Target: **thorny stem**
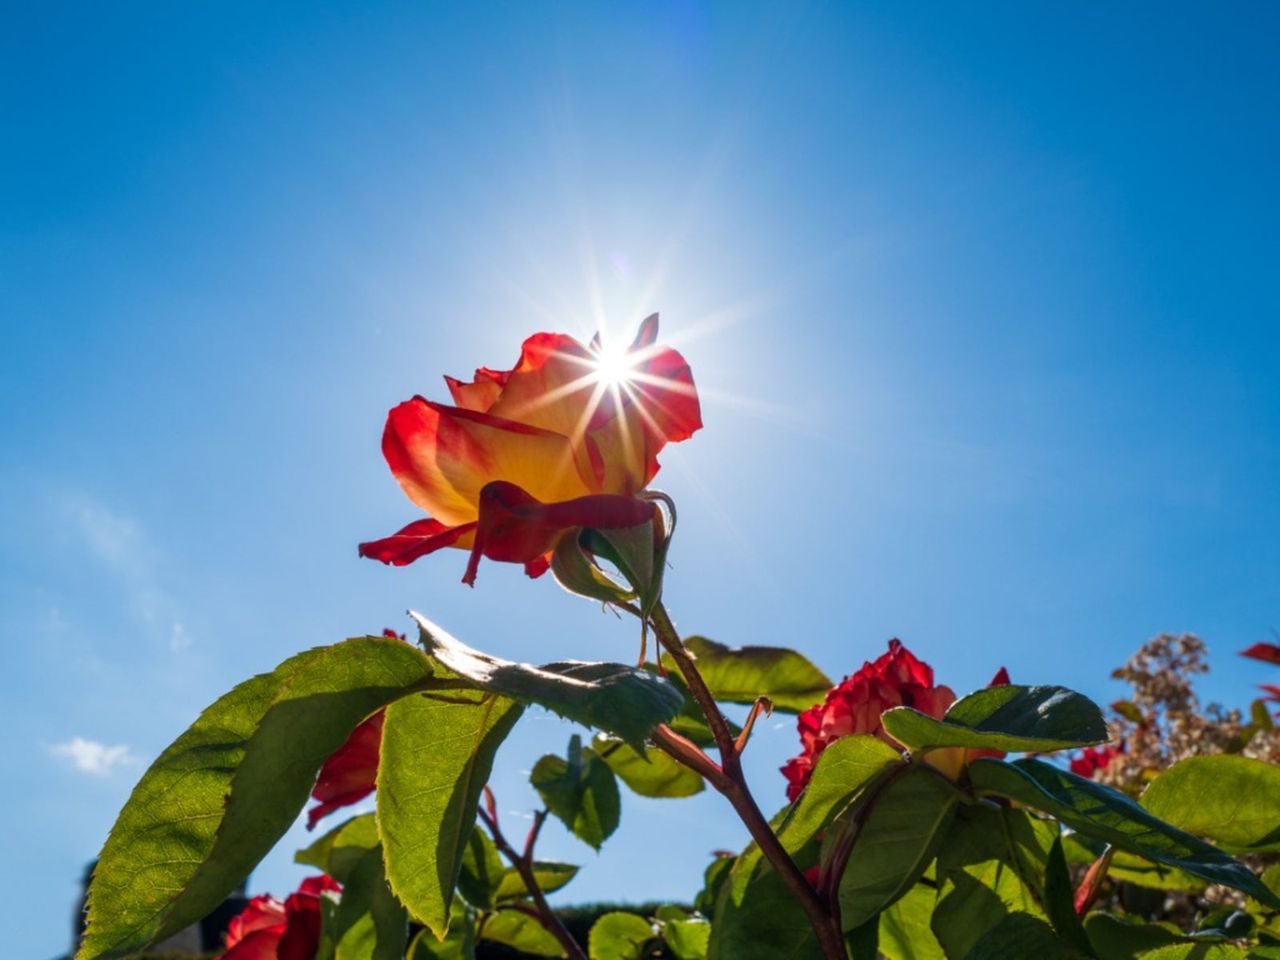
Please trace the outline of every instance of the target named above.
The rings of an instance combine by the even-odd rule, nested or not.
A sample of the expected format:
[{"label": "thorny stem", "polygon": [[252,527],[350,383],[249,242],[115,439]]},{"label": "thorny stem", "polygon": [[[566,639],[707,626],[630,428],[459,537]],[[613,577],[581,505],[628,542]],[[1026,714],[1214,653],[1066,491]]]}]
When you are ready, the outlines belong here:
[{"label": "thorny stem", "polygon": [[546,810],[537,811],[522,853],[518,853],[505,838],[499,826],[491,792],[486,786],[485,793],[486,804],[478,809],[478,816],[488,829],[497,848],[517,871],[536,906],[536,913],[527,908],[516,907],[522,912],[529,913],[537,918],[541,924],[560,944],[571,960],[588,960],[587,955],[565,927],[558,916],[554,913],[538,883],[533,868],[533,848],[542,825],[548,815]]},{"label": "thorny stem", "polygon": [[840,930],[831,911],[810,884],[782,845],[753,798],[741,768],[740,749],[723,714],[684,646],[663,604],[658,602],[649,616],[657,639],[678,667],[691,693],[704,714],[720,755],[718,765],[694,744],[664,725],[654,732],[655,743],[672,757],[699,773],[730,802],[758,846],[803,909],[813,928],[819,945],[826,960],[846,960],[847,955]]}]

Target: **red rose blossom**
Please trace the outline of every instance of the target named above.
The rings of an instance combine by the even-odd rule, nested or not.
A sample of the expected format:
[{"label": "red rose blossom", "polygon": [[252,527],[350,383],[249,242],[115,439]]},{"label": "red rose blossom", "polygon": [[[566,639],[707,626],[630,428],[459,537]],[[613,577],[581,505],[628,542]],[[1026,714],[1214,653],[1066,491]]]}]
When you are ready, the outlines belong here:
[{"label": "red rose blossom", "polygon": [[1083,749],[1079,755],[1071,760],[1069,765],[1071,772],[1082,777],[1092,779],[1096,773],[1106,768],[1110,762],[1123,752],[1121,748],[1113,745],[1105,745],[1100,747],[1088,747]]},{"label": "red rose blossom", "polygon": [[594,339],[587,347],[568,335],[541,333],[528,337],[512,370],[478,369],[472,383],[445,377],[454,406],[415,397],[390,410],[381,445],[390,469],[408,498],[432,516],[414,521],[389,537],[359,545],[360,555],[400,566],[447,546],[471,551],[463,582],[472,584],[481,558],[523,564],[531,577],[547,571],[552,550],[568,531],[585,526],[606,529],[634,526],[653,519],[655,504],[637,496],[659,470],[657,455],[668,442],[683,441],[702,426],[698,397],[687,362],[677,351],[656,343],[659,322],[656,313],[642,323],[633,344],[621,351],[609,350]]},{"label": "red rose blossom", "polygon": [[[896,706],[909,706],[939,720],[957,697],[948,686],[935,686],[932,667],[917,659],[898,639],[892,639],[887,654],[865,665],[828,692],[824,701],[799,715],[798,728],[803,750],[781,769],[788,781],[787,796],[794,803],[808,783],[819,756],[835,740],[854,734],[871,734],[896,745],[884,730],[880,719],[883,712]],[[1003,685],[1009,682],[1007,671],[1002,668],[989,685]],[[960,764],[973,757],[960,755],[957,759]]]},{"label": "red rose blossom", "polygon": [[313,960],[319,947],[321,930],[321,912],[320,899],[323,894],[341,892],[341,886],[325,874],[304,879],[299,889],[283,902],[271,895],[261,895],[253,898],[242,912],[230,921],[221,960]]}]

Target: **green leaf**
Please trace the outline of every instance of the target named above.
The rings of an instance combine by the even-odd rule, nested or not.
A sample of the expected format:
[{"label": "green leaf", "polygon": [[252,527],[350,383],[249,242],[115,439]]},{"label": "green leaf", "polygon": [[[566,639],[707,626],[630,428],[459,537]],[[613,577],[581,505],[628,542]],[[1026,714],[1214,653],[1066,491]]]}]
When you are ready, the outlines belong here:
[{"label": "green leaf", "polygon": [[367,852],[380,845],[374,814],[366,814],[348,820],[331,830],[295,855],[295,863],[314,866],[340,882],[344,882]]},{"label": "green leaf", "polygon": [[1231,944],[1181,943],[1164,947],[1138,955],[1142,960],[1245,960],[1252,955],[1243,948]]},{"label": "green leaf", "polygon": [[[781,956],[791,960],[823,960],[823,954],[804,912],[779,875],[767,863],[759,864],[742,892],[735,893],[732,873],[721,883],[708,946],[708,960],[775,960]],[[802,861],[812,862],[812,850]]]},{"label": "green leaf", "polygon": [[[539,888],[545,893],[550,893],[565,887],[573,880],[580,868],[576,865],[547,861],[533,861],[534,878]],[[519,872],[513,868],[507,868],[496,891],[495,900],[502,901],[527,896],[529,892]]]},{"label": "green leaf", "polygon": [[386,881],[381,847],[366,852],[344,882],[343,890],[331,922],[326,922],[323,933],[333,948],[333,960],[403,960],[408,940],[408,914],[391,892]]},{"label": "green leaf", "polygon": [[653,798],[681,798],[698,794],[706,788],[702,777],[659,750],[649,749],[643,755],[621,740],[598,733],[593,741],[593,748],[619,779],[638,795]]},{"label": "green leaf", "polygon": [[662,937],[669,951],[679,960],[706,960],[712,925],[703,917],[691,916],[665,918],[660,916]]},{"label": "green leaf", "polygon": [[635,914],[618,911],[603,914],[590,929],[588,949],[590,960],[642,960],[645,945],[654,938],[653,928],[649,921]]},{"label": "green leaf", "polygon": [[538,667],[506,661],[468,647],[419,614],[410,613],[419,626],[421,643],[432,656],[472,685],[522,702],[535,703],[585,726],[615,734],[642,751],[645,739],[656,725],[670,721],[685,703],[682,693],[666,679],[639,668],[615,663],[559,662]]},{"label": "green leaf", "polygon": [[1075,909],[1073,881],[1068,870],[1061,837],[1056,835],[1045,866],[1044,894],[1044,906],[1051,924],[1058,935],[1086,954],[1092,952],[1090,943],[1080,918]]},{"label": "green leaf", "polygon": [[1003,685],[976,691],[953,704],[941,721],[908,707],[896,707],[882,714],[882,723],[889,734],[916,753],[938,748],[953,747],[993,749],[1008,752],[1042,752],[1101,743],[1109,739],[1105,719],[1097,706],[1081,695],[1062,687]]},{"label": "green leaf", "polygon": [[969,765],[970,781],[979,792],[1003,796],[1051,814],[1072,828],[1155,861],[1173,866],[1209,881],[1233,887],[1279,908],[1280,901],[1244,866],[1216,848],[1158,818],[1119,792],[1032,758],[1006,763],[982,758]]},{"label": "green leaf", "polygon": [[495,903],[507,870],[494,842],[482,828],[477,825],[472,828],[471,833],[463,852],[456,890],[473,906],[482,910],[491,910]]},{"label": "green leaf", "polygon": [[491,769],[496,751],[521,714],[522,708],[511,700],[483,691],[463,688],[440,694],[420,695],[402,699],[389,707],[383,730],[376,797],[378,823],[392,889],[414,917],[442,937],[449,927],[450,905],[466,848],[471,839],[480,795]]},{"label": "green leaf", "polygon": [[505,909],[486,916],[479,930],[479,939],[503,944],[525,954],[547,957],[563,957],[568,956],[554,936],[546,930],[538,920],[524,913],[514,910]]},{"label": "green leaf", "polygon": [[[946,955],[933,933],[930,924],[938,893],[932,886],[918,883],[881,913],[879,950],[890,960],[947,960]],[[928,880],[928,870],[923,878]]]},{"label": "green leaf", "polygon": [[[1208,886],[1206,881],[1164,864],[1156,863],[1129,851],[1115,850],[1107,873],[1110,878],[1150,889],[1163,890],[1174,890],[1191,893],[1200,893]],[[1075,866],[1092,864],[1109,847],[1106,843],[1078,832],[1072,832],[1064,835],[1063,842],[1064,853],[1069,864]]]},{"label": "green leaf", "polygon": [[344,741],[359,722],[383,706],[426,684],[433,666],[421,652],[395,639],[366,637],[311,650],[287,660],[273,671],[244,682],[210,706],[152,765],[135,788],[115,824],[100,857],[89,893],[88,931],[77,956],[82,960],[127,956],[202,919],[223,901],[287,830],[306,801],[321,765]]},{"label": "green leaf", "polygon": [[868,802],[868,807],[858,813],[855,838],[838,889],[841,923],[846,932],[856,929],[895,901],[914,885],[932,860],[939,841],[949,827],[960,793],[943,777],[925,766],[914,766],[885,784]]},{"label": "green leaf", "polygon": [[1184,760],[1155,777],[1140,799],[1141,806],[1156,816],[1190,833],[1211,839],[1226,849],[1238,852],[1258,852],[1280,849],[1280,767],[1263,761],[1236,755],[1195,756]]},{"label": "green leaf", "polygon": [[1048,924],[1032,916],[1014,913],[1008,916],[981,938],[970,952],[965,955],[965,960],[1052,960],[1087,960],[1088,954],[1079,951],[1057,936]]},{"label": "green leaf", "polygon": [[630,602],[636,598],[635,592],[617,583],[605,574],[584,551],[577,537],[568,536],[562,538],[553,553],[551,564],[552,573],[563,588],[575,594],[607,603],[622,604]]},{"label": "green leaf", "polygon": [[704,871],[704,888],[694,897],[693,907],[706,916],[714,914],[721,890],[728,880],[736,859],[731,856],[721,855],[712,861]]},{"label": "green leaf", "polygon": [[452,921],[446,938],[442,941],[438,941],[432,931],[424,929],[414,938],[407,953],[406,960],[475,960],[475,940],[474,919],[459,913]]},{"label": "green leaf", "polygon": [[[699,670],[715,698],[723,702],[751,704],[760,696],[767,696],[778,711],[798,713],[822,701],[832,684],[831,680],[800,653],[783,647],[753,646],[733,648],[699,636],[692,636],[684,640],[685,647],[694,655]],[[667,654],[663,657],[668,670],[675,671],[676,665]]]},{"label": "green leaf", "polygon": [[1011,914],[1022,913],[1045,917],[1043,877],[1052,842],[1024,812],[985,804],[961,807],[939,850],[936,869],[939,899],[931,922],[931,929],[949,957],[965,957],[981,937]]},{"label": "green leaf", "polygon": [[582,747],[580,736],[574,735],[570,741],[566,759],[546,754],[534,766],[529,780],[541,796],[549,811],[562,821],[573,834],[597,850],[616,829],[620,820],[620,797],[615,777],[608,765],[591,749]]},{"label": "green leaf", "polygon": [[1132,960],[1160,947],[1178,942],[1181,938],[1179,932],[1170,926],[1124,919],[1100,912],[1093,912],[1084,919],[1083,925],[1094,951],[1101,960]]}]

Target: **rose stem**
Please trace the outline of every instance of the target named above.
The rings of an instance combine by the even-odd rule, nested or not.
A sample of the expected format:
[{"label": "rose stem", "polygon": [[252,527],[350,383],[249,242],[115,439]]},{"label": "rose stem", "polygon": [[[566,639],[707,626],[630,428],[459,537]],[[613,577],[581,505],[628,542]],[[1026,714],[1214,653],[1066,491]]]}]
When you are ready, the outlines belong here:
[{"label": "rose stem", "polygon": [[[536,905],[536,916],[541,924],[560,944],[572,960],[588,960],[587,956],[551,908],[537,881],[533,867],[533,848],[541,827],[547,816],[547,810],[541,810],[534,814],[534,822],[527,837],[523,853],[519,853],[509,844],[498,825],[497,818],[481,805],[477,814],[489,830],[495,845],[517,871]],[[488,787],[485,787],[487,798],[492,796]]]},{"label": "rose stem", "polygon": [[663,604],[659,601],[650,616],[658,641],[676,663],[692,695],[702,709],[720,754],[720,765],[716,764],[694,744],[664,725],[654,731],[656,746],[702,775],[730,802],[754,840],[803,909],[812,926],[826,960],[847,960],[842,934],[836,927],[831,912],[783,847],[756,803],[743,774],[735,739],[723,714],[684,646]]}]

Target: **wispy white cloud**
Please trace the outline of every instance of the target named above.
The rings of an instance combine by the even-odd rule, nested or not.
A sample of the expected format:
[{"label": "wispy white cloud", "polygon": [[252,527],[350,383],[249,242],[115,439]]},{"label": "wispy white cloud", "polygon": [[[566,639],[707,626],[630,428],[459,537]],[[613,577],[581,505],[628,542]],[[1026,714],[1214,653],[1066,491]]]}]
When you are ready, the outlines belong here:
[{"label": "wispy white cloud", "polygon": [[124,745],[108,746],[102,743],[77,736],[66,742],[52,745],[48,751],[55,757],[69,759],[75,768],[82,772],[98,776],[108,776],[120,767],[136,765],[140,760]]},{"label": "wispy white cloud", "polygon": [[161,584],[155,563],[156,551],[140,524],[131,517],[111,509],[94,499],[82,496],[69,499],[64,503],[65,510],[75,524],[88,551],[121,583],[129,606],[139,620],[166,640],[171,651],[180,652],[192,647],[193,639],[178,613],[178,606]]}]

